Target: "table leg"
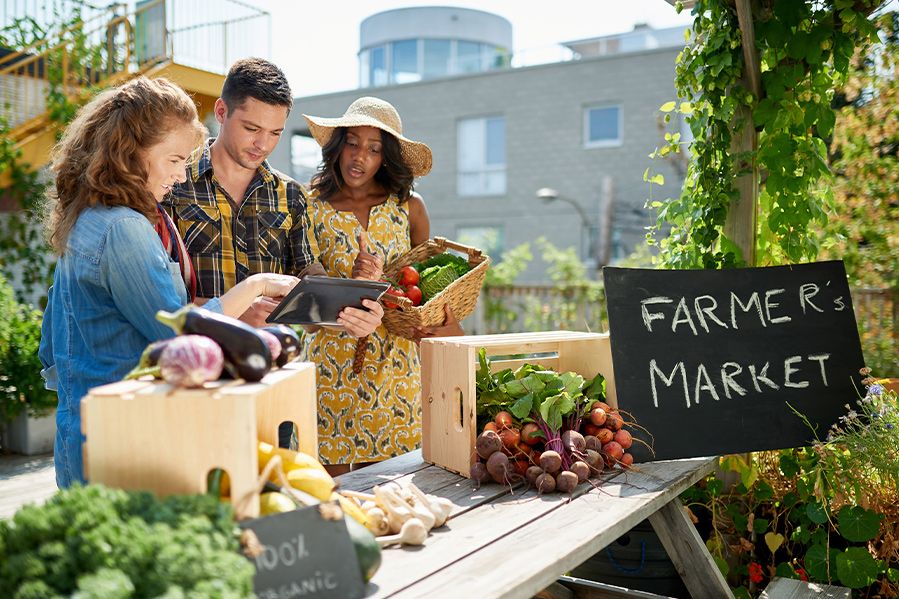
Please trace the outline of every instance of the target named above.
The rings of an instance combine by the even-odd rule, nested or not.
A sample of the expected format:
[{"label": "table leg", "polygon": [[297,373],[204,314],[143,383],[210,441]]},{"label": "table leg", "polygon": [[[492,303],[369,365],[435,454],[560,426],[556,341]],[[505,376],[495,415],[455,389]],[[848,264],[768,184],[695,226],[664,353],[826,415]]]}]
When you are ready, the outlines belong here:
[{"label": "table leg", "polygon": [[725,597],[732,599],[734,596],[708,550],[702,541],[695,527],[687,516],[680,499],[676,497],[650,516],[649,520],[690,593],[693,599],[719,599]]}]

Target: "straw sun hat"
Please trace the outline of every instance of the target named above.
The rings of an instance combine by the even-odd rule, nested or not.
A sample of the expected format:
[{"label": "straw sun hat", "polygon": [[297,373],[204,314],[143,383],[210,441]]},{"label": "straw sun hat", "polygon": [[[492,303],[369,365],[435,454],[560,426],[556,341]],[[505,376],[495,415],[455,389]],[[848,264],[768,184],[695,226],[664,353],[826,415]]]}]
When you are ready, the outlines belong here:
[{"label": "straw sun hat", "polygon": [[390,103],[375,97],[363,97],[354,101],[347,109],[342,117],[334,118],[316,117],[302,114],[309,126],[312,135],[322,148],[327,144],[336,128],[343,127],[371,126],[387,132],[394,136],[400,144],[402,156],[416,177],[425,176],[432,168],[432,152],[426,144],[408,139],[402,135],[402,124],[399,114]]}]

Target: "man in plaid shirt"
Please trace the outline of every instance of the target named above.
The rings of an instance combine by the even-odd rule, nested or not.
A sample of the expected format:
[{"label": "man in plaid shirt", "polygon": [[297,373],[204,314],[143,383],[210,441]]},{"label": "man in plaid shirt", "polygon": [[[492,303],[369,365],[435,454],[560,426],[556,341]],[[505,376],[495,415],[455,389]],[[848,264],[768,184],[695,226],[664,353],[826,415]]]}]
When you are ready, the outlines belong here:
[{"label": "man in plaid shirt", "polygon": [[[283,72],[274,64],[258,58],[242,59],[232,66],[224,83],[221,97],[215,101],[214,114],[220,125],[220,133],[195,151],[187,164],[187,182],[176,185],[164,205],[176,224],[196,268],[198,298],[218,297],[251,274],[262,272],[286,273],[295,275],[324,274],[324,269],[317,263],[307,237],[306,192],[296,181],[272,168],[266,160],[279,141],[293,102],[292,93]],[[265,319],[279,303],[276,298],[259,298],[241,319],[255,326],[264,326]]]}]

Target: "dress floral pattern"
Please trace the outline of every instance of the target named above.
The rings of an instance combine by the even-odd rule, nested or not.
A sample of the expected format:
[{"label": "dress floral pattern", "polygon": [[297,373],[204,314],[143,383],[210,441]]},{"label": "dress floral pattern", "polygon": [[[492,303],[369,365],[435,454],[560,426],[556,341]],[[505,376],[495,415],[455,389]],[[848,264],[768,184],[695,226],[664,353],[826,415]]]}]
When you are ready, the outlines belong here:
[{"label": "dress floral pattern", "polygon": [[[421,437],[420,368],[418,349],[413,341],[389,333],[381,325],[369,338],[362,372],[356,375],[352,368],[357,340],[346,333],[323,329],[304,337],[303,359],[317,363],[319,454],[324,463],[341,464],[381,460],[414,450],[419,446]],[[313,250],[329,276],[350,277],[354,260],[359,250],[358,238],[363,228],[352,211],[339,211],[313,193],[307,207],[311,226],[310,241]],[[368,233],[368,251],[380,255],[386,265],[410,248],[408,203],[400,203],[392,196],[385,203],[370,208]]]}]

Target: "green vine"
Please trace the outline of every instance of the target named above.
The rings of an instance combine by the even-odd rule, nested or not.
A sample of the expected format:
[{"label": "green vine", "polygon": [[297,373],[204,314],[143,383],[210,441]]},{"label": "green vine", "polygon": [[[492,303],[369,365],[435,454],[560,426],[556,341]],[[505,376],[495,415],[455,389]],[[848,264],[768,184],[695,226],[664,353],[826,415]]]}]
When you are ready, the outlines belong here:
[{"label": "green vine", "polygon": [[[647,239],[659,247],[661,263],[668,268],[724,268],[745,265],[747,260],[723,230],[732,201],[737,197],[736,178],[749,172],[754,161],[761,173],[755,238],[756,263],[764,265],[815,259],[820,241],[814,230],[827,222],[827,207],[834,197],[827,186],[820,184],[831,176],[827,161],[827,144],[833,132],[835,113],[831,106],[834,92],[846,79],[855,49],[877,40],[875,27],[868,18],[881,2],[877,0],[813,0],[782,2],[759,0],[751,2],[756,48],[760,60],[761,94],[756,98],[747,87],[739,22],[734,4],[723,0],[697,0],[693,10],[692,42],[678,55],[675,82],[678,96],[685,101],[663,105],[666,121],[679,112],[689,125],[694,137],[682,195],[662,201],[649,199],[648,206],[657,210],[657,221]],[[736,154],[731,148],[733,132],[745,126],[754,126],[759,133],[758,150]],[[664,145],[650,154],[653,159],[683,150],[679,134],[668,134]],[[643,177],[652,186],[661,183],[649,169]],[[748,110],[753,123],[744,122]]]},{"label": "green vine", "polygon": [[[45,289],[49,286],[52,269],[51,257],[43,233],[42,226],[46,183],[39,173],[22,160],[22,153],[11,134],[12,129],[5,119],[0,118],[0,172],[9,172],[11,184],[5,191],[15,208],[0,219],[0,268],[4,272],[19,271],[20,278],[16,293],[21,300],[30,297],[32,289]],[[82,28],[75,27],[66,32],[66,44],[50,53],[45,60],[48,79],[46,97],[49,125],[60,135],[65,125],[73,119],[78,109],[95,91],[91,84],[99,79],[105,60],[112,59],[102,44],[92,44]],[[65,30],[81,21],[81,12],[78,8],[65,19],[60,18],[59,24],[44,27],[29,17],[17,19],[0,31],[0,46],[11,48],[26,48],[47,37],[49,31]],[[68,64],[68,72],[82,74],[75,81],[66,79],[63,64]],[[70,96],[72,84],[78,85],[81,91],[74,97]]]}]

